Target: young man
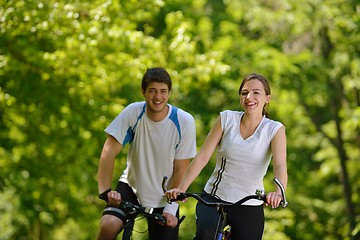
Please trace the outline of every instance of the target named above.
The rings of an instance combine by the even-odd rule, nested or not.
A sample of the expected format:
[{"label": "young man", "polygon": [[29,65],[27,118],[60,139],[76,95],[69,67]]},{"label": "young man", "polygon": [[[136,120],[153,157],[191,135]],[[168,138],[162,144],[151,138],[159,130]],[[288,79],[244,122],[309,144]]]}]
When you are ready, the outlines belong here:
[{"label": "young man", "polygon": [[[170,177],[168,189],[177,187],[181,181],[191,158],[196,155],[196,134],[194,118],[186,112],[167,103],[170,96],[172,84],[171,78],[164,68],[148,68],[142,79],[142,91],[145,101],[130,104],[117,116],[105,130],[107,137],[101,154],[98,171],[98,183],[99,197],[107,199],[107,203],[101,219],[98,240],[113,240],[122,231],[128,215],[117,208],[122,200],[153,208],[163,214],[167,222],[165,226],[156,222],[148,219],[149,233],[149,238],[158,240],[165,239],[177,239],[178,235],[178,204],[167,204],[166,199],[162,197],[164,193],[161,184],[164,175]],[[127,143],[129,146],[126,167],[119,180],[116,190],[110,190],[114,167],[115,158]]]}]

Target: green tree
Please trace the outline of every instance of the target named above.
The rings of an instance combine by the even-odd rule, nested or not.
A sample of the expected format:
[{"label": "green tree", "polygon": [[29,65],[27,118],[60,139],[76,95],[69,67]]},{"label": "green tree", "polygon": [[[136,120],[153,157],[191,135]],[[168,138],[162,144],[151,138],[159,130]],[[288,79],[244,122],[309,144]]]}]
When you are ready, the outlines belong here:
[{"label": "green tree", "polygon": [[[359,197],[360,116],[359,5],[357,1],[331,0],[232,1],[175,0],[169,1],[114,1],[98,0],[90,2],[78,1],[0,1],[0,215],[0,239],[94,239],[103,204],[97,197],[96,175],[98,159],[105,136],[103,130],[128,103],[141,100],[140,78],[148,66],[162,66],[168,69],[174,81],[171,102],[193,113],[196,119],[199,148],[220,111],[227,109],[239,110],[238,87],[243,76],[251,72],[261,73],[271,81],[273,95],[270,110],[270,117],[281,121],[287,126],[289,178],[288,195],[290,204],[287,209],[279,211],[266,210],[266,229],[263,239],[358,239],[360,230]],[[181,206],[182,212],[188,216],[182,225],[180,236],[189,240],[194,234],[194,200]],[[213,158],[189,190],[200,191],[212,170]],[[117,161],[114,185],[125,164],[125,153]],[[265,180],[267,189],[271,188],[271,168]]]}]

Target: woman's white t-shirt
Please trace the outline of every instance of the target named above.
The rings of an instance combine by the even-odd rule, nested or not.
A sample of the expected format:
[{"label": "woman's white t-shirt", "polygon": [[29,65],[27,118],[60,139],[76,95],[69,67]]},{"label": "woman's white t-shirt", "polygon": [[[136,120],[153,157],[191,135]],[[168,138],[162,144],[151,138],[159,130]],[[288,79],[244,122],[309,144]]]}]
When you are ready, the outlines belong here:
[{"label": "woman's white t-shirt", "polygon": [[[244,112],[226,110],[220,113],[221,123],[223,134],[222,139],[218,147],[216,166],[204,189],[208,193],[215,195],[228,202],[234,203],[246,196],[255,194],[256,190],[264,190],[263,179],[267,171],[272,155],[270,145],[273,138],[278,130],[284,124],[264,117],[254,133],[246,139],[243,139],[240,133],[240,122]],[[246,202],[244,205],[261,205],[262,201],[252,199]]]}]

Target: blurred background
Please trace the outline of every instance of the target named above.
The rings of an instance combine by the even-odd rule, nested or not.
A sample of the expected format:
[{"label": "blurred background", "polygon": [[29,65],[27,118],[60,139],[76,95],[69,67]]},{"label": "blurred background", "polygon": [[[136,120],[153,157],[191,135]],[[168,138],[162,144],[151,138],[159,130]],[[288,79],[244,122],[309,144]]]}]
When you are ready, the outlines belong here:
[{"label": "blurred background", "polygon": [[[263,75],[271,82],[272,98],[269,110],[270,118],[283,122],[287,129],[289,182],[287,192],[290,204],[287,209],[267,210],[264,239],[296,240],[301,239],[351,240],[360,239],[360,74],[360,3],[356,0],[144,0],[43,1],[0,0],[0,239],[34,240],[95,239],[104,203],[97,198],[97,170],[100,153],[106,137],[103,130],[124,107],[131,102],[143,100],[140,85],[142,76],[148,67],[159,66],[166,68],[172,77],[174,86],[170,102],[192,113],[196,120],[199,149],[219,112],[226,109],[240,110],[238,90],[242,78],[253,71]],[[180,229],[180,239],[191,240],[195,230],[194,217],[195,199],[181,205],[181,212],[187,216]],[[214,157],[191,186],[190,191],[201,191],[212,170],[214,162]],[[117,159],[113,188],[124,168],[127,149]],[[272,189],[273,172],[271,165],[264,181],[268,191]],[[134,229],[147,230],[140,221]],[[147,234],[137,234],[135,239],[146,239]]]}]

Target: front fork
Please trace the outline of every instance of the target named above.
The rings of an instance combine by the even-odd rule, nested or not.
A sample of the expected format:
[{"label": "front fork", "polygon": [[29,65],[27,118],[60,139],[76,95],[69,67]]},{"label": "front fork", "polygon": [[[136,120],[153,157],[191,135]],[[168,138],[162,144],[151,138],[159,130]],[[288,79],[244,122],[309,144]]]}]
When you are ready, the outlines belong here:
[{"label": "front fork", "polygon": [[220,209],[220,213],[218,226],[216,234],[215,240],[224,240],[224,238],[226,235],[224,233],[224,229],[226,225],[226,214],[223,207],[217,210],[219,211]]}]

